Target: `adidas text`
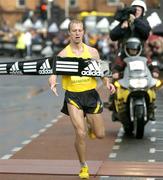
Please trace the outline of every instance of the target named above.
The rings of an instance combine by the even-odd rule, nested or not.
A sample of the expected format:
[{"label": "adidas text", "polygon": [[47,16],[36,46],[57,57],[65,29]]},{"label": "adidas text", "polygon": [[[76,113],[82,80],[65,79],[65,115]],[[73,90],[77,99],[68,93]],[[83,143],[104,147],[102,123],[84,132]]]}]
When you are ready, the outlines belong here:
[{"label": "adidas text", "polygon": [[39,74],[52,74],[52,69],[42,69],[44,70],[39,70]]},{"label": "adidas text", "polygon": [[90,71],[83,71],[80,73],[84,76],[85,75],[87,75],[90,76],[88,75],[93,76],[101,76],[101,72],[97,71],[93,71],[89,70]]},{"label": "adidas text", "polygon": [[10,71],[10,74],[14,74],[13,75],[15,74],[18,75],[22,75],[23,74],[22,71]]}]

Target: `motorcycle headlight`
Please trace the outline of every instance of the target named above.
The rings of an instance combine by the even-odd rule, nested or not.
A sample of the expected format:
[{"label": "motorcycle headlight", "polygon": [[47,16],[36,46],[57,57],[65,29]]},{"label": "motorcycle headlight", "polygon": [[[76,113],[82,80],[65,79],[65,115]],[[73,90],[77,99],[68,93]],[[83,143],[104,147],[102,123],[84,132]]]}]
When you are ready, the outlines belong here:
[{"label": "motorcycle headlight", "polygon": [[144,79],[130,79],[129,83],[131,87],[136,88],[145,88],[147,85],[147,79],[143,78]]}]

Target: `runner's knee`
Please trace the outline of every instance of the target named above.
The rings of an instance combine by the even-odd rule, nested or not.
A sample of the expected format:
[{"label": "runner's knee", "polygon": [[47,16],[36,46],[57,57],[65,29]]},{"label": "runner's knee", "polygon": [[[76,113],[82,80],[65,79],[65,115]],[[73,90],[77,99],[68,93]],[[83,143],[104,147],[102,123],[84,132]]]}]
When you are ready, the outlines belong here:
[{"label": "runner's knee", "polygon": [[103,139],[105,136],[105,132],[98,132],[97,131],[96,136],[98,139]]},{"label": "runner's knee", "polygon": [[86,137],[86,131],[82,130],[78,130],[77,133],[78,137],[81,139],[85,139]]}]

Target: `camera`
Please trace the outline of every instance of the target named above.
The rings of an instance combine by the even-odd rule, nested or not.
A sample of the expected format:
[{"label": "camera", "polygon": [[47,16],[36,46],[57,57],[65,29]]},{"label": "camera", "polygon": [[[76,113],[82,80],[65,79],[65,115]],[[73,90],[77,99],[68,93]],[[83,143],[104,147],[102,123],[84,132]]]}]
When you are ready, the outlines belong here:
[{"label": "camera", "polygon": [[122,22],[126,20],[129,20],[130,14],[131,14],[135,15],[136,11],[136,8],[134,7],[126,7],[126,8],[118,10],[116,13],[115,18],[117,21]]}]

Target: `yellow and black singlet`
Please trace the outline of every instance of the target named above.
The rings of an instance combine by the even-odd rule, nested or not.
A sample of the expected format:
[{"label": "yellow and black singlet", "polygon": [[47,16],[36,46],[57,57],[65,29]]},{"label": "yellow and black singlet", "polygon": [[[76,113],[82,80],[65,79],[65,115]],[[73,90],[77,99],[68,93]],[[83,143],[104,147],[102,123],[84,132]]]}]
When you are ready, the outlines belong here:
[{"label": "yellow and black singlet", "polygon": [[[95,89],[97,85],[97,81],[95,77],[78,76],[69,76],[63,75],[62,78],[62,86],[64,90],[67,90],[73,92],[81,92],[93,89]],[[83,59],[92,58],[92,57],[88,49],[87,45],[83,43],[83,51],[81,55],[79,56],[77,56],[73,53],[70,45],[66,46],[66,51],[67,57],[82,57]]]}]

